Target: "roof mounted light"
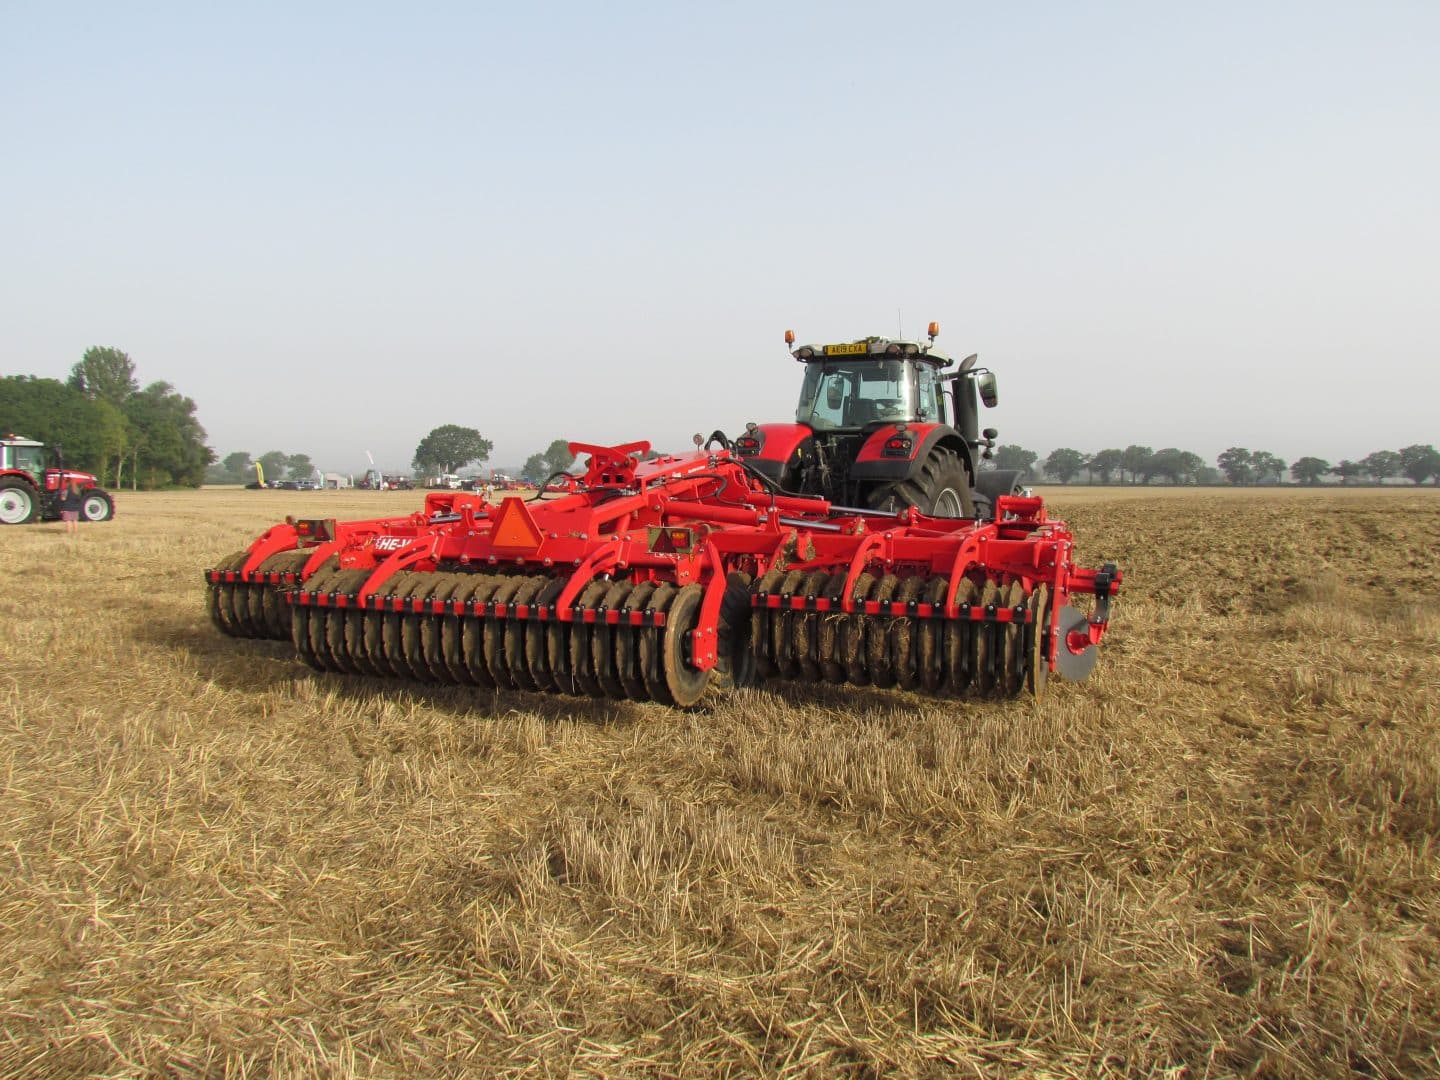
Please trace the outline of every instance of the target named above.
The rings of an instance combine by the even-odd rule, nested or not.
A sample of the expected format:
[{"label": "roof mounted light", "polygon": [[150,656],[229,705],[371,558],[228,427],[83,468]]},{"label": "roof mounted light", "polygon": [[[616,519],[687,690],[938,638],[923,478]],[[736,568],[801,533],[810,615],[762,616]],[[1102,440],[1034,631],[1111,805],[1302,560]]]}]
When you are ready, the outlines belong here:
[{"label": "roof mounted light", "polygon": [[888,355],[897,356],[902,354],[902,347],[896,343],[891,343],[886,349],[886,354]]},{"label": "roof mounted light", "polygon": [[808,359],[814,357],[814,350],[809,345],[801,348],[796,352],[796,356],[801,359]]},{"label": "roof mounted light", "polygon": [[784,334],[784,339],[787,346],[793,345],[796,339],[795,332],[791,329],[787,329]]},{"label": "roof mounted light", "polygon": [[931,321],[928,325],[927,331],[930,340],[933,342],[938,335],[939,331],[939,325],[938,321]]}]

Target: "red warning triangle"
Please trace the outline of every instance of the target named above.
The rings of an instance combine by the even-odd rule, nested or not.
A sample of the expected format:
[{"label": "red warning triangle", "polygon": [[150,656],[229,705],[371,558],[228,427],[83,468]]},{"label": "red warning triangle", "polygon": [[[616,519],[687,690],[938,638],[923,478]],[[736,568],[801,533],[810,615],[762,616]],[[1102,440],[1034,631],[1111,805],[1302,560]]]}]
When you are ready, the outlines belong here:
[{"label": "red warning triangle", "polygon": [[541,544],[543,536],[521,497],[510,496],[503,499],[500,509],[493,519],[491,538],[492,545],[496,548],[514,551],[535,551]]}]

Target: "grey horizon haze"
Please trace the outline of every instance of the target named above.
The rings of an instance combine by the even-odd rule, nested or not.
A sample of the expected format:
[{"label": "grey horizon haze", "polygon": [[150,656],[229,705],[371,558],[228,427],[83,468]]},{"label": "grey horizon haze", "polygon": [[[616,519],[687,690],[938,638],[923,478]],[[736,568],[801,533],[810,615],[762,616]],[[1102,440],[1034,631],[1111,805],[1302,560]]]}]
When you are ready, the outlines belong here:
[{"label": "grey horizon haze", "polygon": [[308,452],[322,469],[407,468],[418,440],[438,424],[472,425],[495,443],[490,464],[517,464],[555,438],[687,448],[691,433],[792,417],[800,373],[781,340],[838,341],[941,323],[940,347],[958,358],[974,351],[998,374],[1002,403],[985,420],[1029,449],[1180,446],[1212,460],[1227,445],[1338,460],[1440,439],[1436,259],[1440,249],[1440,7],[1431,4],[997,5],[970,4],[494,5],[90,5],[9,3],[0,7],[0,236],[0,373],[64,377],[89,345],[117,345],[134,358],[142,384],[164,379],[194,399],[215,452]]}]

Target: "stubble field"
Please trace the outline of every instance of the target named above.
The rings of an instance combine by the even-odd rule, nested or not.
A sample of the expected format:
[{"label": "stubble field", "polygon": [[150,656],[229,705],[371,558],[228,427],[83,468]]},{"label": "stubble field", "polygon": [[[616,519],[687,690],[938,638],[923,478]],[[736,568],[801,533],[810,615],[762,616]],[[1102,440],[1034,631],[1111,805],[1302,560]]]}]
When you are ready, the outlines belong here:
[{"label": "stubble field", "polygon": [[200,570],[287,513],[365,516],[418,506],[419,494],[236,492],[120,495],[118,519],[66,539],[58,525],[0,529],[0,1076],[446,1076],[532,1072],[555,1075],[1435,1076],[1440,1068],[1440,572],[1437,492],[1057,492],[1051,509],[1074,525],[1086,563],[1116,559],[1128,575],[1097,673],[1084,685],[1053,684],[1046,701],[942,703],[914,695],[820,688],[745,691],[709,711],[431,688],[310,672],[281,643],[226,640],[206,620]]}]

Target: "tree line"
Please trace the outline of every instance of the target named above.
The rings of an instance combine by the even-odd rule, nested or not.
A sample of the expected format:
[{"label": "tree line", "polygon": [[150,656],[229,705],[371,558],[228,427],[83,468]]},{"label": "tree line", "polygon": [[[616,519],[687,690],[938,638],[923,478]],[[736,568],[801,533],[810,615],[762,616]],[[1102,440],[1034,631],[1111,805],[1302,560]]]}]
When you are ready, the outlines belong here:
[{"label": "tree line", "polygon": [[212,483],[241,483],[257,480],[257,463],[267,483],[275,480],[309,478],[314,476],[316,467],[310,456],[304,453],[288,453],[276,450],[271,450],[254,459],[248,451],[236,451],[228,454],[206,472],[206,481]]},{"label": "tree line", "polygon": [[1053,450],[1041,462],[1039,454],[1017,445],[998,447],[990,465],[995,468],[1016,469],[1067,485],[1083,475],[1089,483],[1110,484],[1117,476],[1120,483],[1149,484],[1159,479],[1172,484],[1231,484],[1236,486],[1285,483],[1287,473],[1295,483],[1316,486],[1327,476],[1336,476],[1343,484],[1366,478],[1374,483],[1401,476],[1418,485],[1431,479],[1440,486],[1440,454],[1433,445],[1416,444],[1397,450],[1379,450],[1358,461],[1342,460],[1335,464],[1317,456],[1304,456],[1289,464],[1271,452],[1232,446],[1219,454],[1213,467],[1195,453],[1172,447],[1157,450],[1141,445],[1106,449],[1089,454],[1067,447]]},{"label": "tree line", "polygon": [[199,487],[215,455],[205,443],[206,433],[196,417],[196,403],[162,380],[140,388],[132,359],[120,348],[95,346],[86,350],[65,381],[28,375],[0,376],[0,431],[30,437],[59,449],[67,466],[90,472],[111,488],[149,489],[176,486]]}]

